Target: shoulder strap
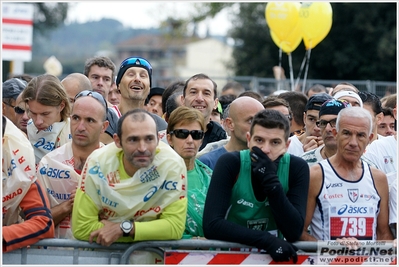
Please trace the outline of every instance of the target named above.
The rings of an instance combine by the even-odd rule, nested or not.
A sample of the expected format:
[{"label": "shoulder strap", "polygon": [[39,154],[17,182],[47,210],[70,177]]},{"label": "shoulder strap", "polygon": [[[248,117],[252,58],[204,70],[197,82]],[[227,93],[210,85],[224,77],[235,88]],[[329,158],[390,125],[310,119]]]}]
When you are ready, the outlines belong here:
[{"label": "shoulder strap", "polygon": [[[288,185],[289,176],[290,160],[290,155],[289,153],[285,153],[280,160],[278,168],[277,174],[282,185],[284,193],[286,194],[288,191],[289,186]],[[278,237],[282,239],[284,238],[283,235],[279,229],[278,231]]]},{"label": "shoulder strap", "polygon": [[288,192],[288,181],[289,177],[290,159],[290,155],[289,153],[285,153],[280,160],[278,168],[277,174],[281,183],[285,194]]}]

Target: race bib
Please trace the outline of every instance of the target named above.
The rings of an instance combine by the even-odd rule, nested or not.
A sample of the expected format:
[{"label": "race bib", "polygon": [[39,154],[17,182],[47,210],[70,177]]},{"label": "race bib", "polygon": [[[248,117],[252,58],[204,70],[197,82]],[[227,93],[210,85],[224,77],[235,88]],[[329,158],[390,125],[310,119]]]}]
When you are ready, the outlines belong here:
[{"label": "race bib", "polygon": [[330,233],[330,240],[334,240],[338,238],[347,237],[354,237],[360,240],[370,240],[374,239],[376,208],[374,205],[368,205],[365,203],[361,204],[342,204],[330,207],[329,211]]}]

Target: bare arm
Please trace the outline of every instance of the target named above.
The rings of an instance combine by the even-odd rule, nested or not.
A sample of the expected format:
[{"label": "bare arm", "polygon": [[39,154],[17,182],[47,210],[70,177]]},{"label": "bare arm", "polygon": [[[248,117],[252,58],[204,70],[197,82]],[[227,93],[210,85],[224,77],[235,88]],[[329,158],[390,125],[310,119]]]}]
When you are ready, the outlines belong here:
[{"label": "bare arm", "polygon": [[76,189],[71,192],[71,195],[69,199],[51,208],[51,213],[53,217],[54,225],[56,226],[67,216],[71,215],[74,201],[74,197],[76,192]]},{"label": "bare arm", "polygon": [[316,200],[317,196],[321,189],[322,181],[322,171],[320,165],[317,164],[310,167],[310,178],[308,196],[306,214],[304,227],[303,232],[300,238],[301,241],[317,241],[317,239],[308,233],[308,228],[310,224],[314,214],[314,212],[316,205]]}]

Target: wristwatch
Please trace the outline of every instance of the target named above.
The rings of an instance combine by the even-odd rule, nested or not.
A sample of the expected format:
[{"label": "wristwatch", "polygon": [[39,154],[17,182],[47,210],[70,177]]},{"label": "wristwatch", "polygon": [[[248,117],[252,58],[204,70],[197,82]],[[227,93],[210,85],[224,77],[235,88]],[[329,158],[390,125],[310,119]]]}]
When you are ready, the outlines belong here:
[{"label": "wristwatch", "polygon": [[123,232],[123,236],[126,237],[130,235],[130,233],[134,227],[134,226],[133,222],[132,222],[128,220],[125,220],[121,222],[120,227],[121,228]]}]

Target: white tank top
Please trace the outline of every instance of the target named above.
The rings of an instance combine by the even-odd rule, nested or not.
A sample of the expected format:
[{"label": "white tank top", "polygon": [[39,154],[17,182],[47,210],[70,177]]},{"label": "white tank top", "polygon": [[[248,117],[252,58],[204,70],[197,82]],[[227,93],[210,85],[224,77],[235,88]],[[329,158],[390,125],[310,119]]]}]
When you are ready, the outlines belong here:
[{"label": "white tank top", "polygon": [[369,166],[362,160],[362,167],[363,171],[360,180],[356,181],[348,181],[339,176],[331,165],[327,158],[319,163],[322,169],[323,177],[323,181],[320,193],[317,197],[315,211],[310,226],[311,233],[317,240],[335,240],[342,237],[354,237],[360,240],[376,240],[376,233],[377,217],[379,213],[380,201],[380,197],[375,187],[371,172]]}]

